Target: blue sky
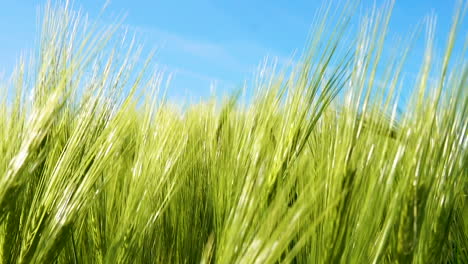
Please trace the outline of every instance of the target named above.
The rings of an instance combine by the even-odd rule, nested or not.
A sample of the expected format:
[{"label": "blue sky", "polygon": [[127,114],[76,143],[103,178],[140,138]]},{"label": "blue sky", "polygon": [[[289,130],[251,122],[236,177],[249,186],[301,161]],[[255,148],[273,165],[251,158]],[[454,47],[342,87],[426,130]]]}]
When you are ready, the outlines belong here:
[{"label": "blue sky", "polygon": [[[156,62],[170,72],[176,73],[171,86],[173,95],[209,96],[211,83],[217,83],[217,90],[228,90],[242,85],[244,81],[252,78],[255,70],[265,57],[277,58],[280,64],[287,62],[294,53],[299,54],[304,47],[316,11],[323,4],[323,0],[238,0],[234,1],[210,0],[110,0],[105,14],[99,17],[99,13],[106,0],[74,0],[74,6],[90,14],[90,19],[100,19],[105,24],[112,24],[120,16],[125,15],[124,24],[130,28],[140,41],[149,49],[157,49]],[[37,10],[44,5],[46,1],[29,0],[2,0],[0,13],[0,74],[9,75],[20,54],[32,49],[38,27]],[[390,37],[398,35],[406,36],[427,15],[433,12],[438,16],[437,36],[441,45],[445,39],[450,26],[456,0],[396,0],[390,28]],[[417,72],[418,54],[424,48],[421,43],[416,45],[414,60],[410,62],[409,71]],[[362,0],[361,7],[358,12],[364,12],[371,9],[375,1],[378,7],[384,1],[376,0]],[[466,35],[466,26],[462,31]]]}]

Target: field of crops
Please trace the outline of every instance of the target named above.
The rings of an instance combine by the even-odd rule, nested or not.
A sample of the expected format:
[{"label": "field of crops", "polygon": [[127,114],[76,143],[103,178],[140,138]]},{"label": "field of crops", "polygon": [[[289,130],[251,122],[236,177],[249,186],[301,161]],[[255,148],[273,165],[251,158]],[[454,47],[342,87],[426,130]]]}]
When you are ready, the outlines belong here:
[{"label": "field of crops", "polygon": [[[411,39],[398,44],[398,50],[385,48],[385,41],[391,6],[387,6],[361,19],[360,30],[352,34],[347,25],[354,14],[352,5],[333,17],[325,8],[311,33],[309,46],[301,61],[289,69],[273,71],[265,64],[249,94],[242,89],[225,98],[216,97],[192,104],[165,100],[168,77],[153,68],[157,58],[142,54],[138,45],[131,37],[123,38],[117,26],[101,28],[66,6],[49,6],[44,9],[41,37],[33,60],[22,60],[10,81],[2,81],[0,89],[0,263],[399,263],[468,263],[468,70],[466,32],[460,26],[467,5],[460,4],[442,54],[435,52],[434,19],[428,19],[418,34],[426,38],[426,47],[418,76],[414,82],[405,82],[404,61],[412,51]],[[455,44],[464,46],[463,52],[454,55]],[[411,95],[405,104],[399,99],[402,94]]]}]

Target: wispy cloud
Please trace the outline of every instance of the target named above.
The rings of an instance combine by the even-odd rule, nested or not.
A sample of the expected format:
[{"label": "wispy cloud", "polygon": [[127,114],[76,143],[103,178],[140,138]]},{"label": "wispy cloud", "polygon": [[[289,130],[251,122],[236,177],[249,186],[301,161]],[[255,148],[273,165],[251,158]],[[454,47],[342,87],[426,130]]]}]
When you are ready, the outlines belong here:
[{"label": "wispy cloud", "polygon": [[261,71],[274,71],[272,63],[276,65],[276,70],[282,70],[297,65],[298,61],[295,53],[288,56],[280,54],[254,41],[243,39],[239,39],[218,43],[209,40],[197,39],[178,33],[165,31],[159,28],[125,25],[129,32],[136,34],[138,40],[142,35],[146,43],[144,44],[157,45],[158,52],[162,59],[160,64],[167,72],[171,73],[175,81],[179,77],[198,80],[206,84],[228,89],[238,86],[252,78],[255,79]]},{"label": "wispy cloud", "polygon": [[214,42],[190,38],[177,33],[170,32],[157,28],[152,28],[137,26],[128,26],[128,28],[138,34],[143,34],[157,42],[161,49],[167,49],[172,51],[176,51],[192,56],[215,62],[221,62],[231,68],[238,69],[245,66],[222,45]]}]

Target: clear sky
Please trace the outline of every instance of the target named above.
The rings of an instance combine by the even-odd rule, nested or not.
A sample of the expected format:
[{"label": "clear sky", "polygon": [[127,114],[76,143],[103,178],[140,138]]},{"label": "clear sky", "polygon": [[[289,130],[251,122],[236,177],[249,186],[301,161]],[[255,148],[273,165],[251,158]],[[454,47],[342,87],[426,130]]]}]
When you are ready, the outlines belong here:
[{"label": "clear sky", "polygon": [[[135,31],[139,39],[146,47],[158,49],[156,61],[175,75],[172,83],[173,95],[183,95],[187,92],[195,97],[209,95],[211,83],[216,82],[219,90],[230,89],[242,85],[243,81],[252,78],[254,71],[265,57],[277,57],[280,63],[288,60],[294,52],[301,52],[306,43],[306,39],[315,13],[323,2],[322,0],[143,0],[110,0],[106,12],[99,18],[105,23],[113,24],[118,16],[126,15],[125,24]],[[0,74],[9,75],[20,54],[33,48],[38,26],[38,8],[44,6],[46,1],[30,0],[0,0]],[[442,44],[445,40],[450,26],[456,0],[396,0],[390,28],[390,37],[394,35],[407,35],[424,17],[432,12],[438,16],[437,36]],[[106,0],[74,0],[74,6],[89,14],[91,19],[96,19]],[[379,7],[383,0],[361,0],[362,12],[371,9],[375,1]],[[468,24],[464,21],[461,37],[465,38]],[[416,45],[416,54],[424,47]],[[416,73],[417,67],[411,68]]]}]

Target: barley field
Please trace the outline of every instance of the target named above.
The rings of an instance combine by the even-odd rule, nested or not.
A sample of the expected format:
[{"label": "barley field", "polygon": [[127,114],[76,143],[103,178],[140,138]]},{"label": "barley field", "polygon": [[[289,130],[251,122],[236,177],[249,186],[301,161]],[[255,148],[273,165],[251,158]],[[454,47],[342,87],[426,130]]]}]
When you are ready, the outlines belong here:
[{"label": "barley field", "polygon": [[[400,44],[396,52],[384,45],[391,13],[391,3],[361,18],[360,31],[349,31],[349,20],[355,16],[352,3],[331,21],[325,8],[313,28],[308,46],[299,63],[287,69],[271,70],[271,65],[263,65],[250,95],[242,88],[224,97],[217,96],[189,104],[168,100],[166,94],[171,85],[169,75],[153,67],[159,58],[142,52],[137,40],[120,36],[119,25],[104,27],[89,22],[84,15],[65,5],[47,5],[44,9],[40,37],[33,57],[21,61],[10,79],[1,81],[0,87],[0,263],[386,263],[468,263],[468,71],[466,30],[460,26],[468,5],[460,2],[442,54],[435,52],[434,43],[437,39],[434,19],[428,19],[419,30],[426,44],[418,76],[414,82],[406,82],[404,68],[407,56],[413,52],[410,39]],[[403,92],[410,95],[404,104],[400,98]],[[453,52],[456,45],[464,47],[460,53]]]}]

